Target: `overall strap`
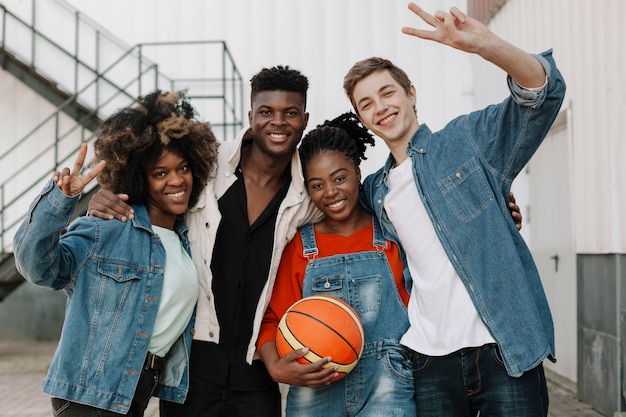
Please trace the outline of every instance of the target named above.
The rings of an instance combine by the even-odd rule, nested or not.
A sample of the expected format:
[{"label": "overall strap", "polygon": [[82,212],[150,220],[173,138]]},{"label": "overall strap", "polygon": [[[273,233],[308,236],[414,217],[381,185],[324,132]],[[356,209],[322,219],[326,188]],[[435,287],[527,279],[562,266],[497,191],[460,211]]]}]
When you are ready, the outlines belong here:
[{"label": "overall strap", "polygon": [[320,253],[316,245],[315,235],[314,230],[314,223],[310,223],[300,228],[301,239],[303,246],[303,256],[310,260],[316,259],[314,257]]},{"label": "overall strap", "polygon": [[372,216],[373,224],[373,245],[378,251],[382,250],[387,249],[388,243],[384,237],[380,224],[376,216]]}]

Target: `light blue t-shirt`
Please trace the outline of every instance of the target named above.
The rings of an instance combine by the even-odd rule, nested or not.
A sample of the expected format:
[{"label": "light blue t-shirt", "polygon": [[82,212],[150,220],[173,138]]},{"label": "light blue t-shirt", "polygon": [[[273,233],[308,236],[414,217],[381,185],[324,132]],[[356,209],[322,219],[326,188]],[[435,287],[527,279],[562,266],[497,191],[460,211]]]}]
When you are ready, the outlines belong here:
[{"label": "light blue t-shirt", "polygon": [[166,251],[166,263],[163,288],[161,298],[152,336],[149,346],[149,352],[162,357],[166,356],[174,342],[178,339],[191,319],[197,300],[199,292],[199,285],[196,269],[190,257],[183,247],[178,235],[172,230],[153,225],[153,229],[161,239]]}]

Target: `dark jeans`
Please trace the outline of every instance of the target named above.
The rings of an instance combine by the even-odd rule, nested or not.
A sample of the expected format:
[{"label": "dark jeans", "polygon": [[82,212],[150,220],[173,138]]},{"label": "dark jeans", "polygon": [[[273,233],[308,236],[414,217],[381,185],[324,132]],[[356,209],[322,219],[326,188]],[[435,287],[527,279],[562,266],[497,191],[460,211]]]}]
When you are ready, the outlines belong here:
[{"label": "dark jeans", "polygon": [[[141,374],[129,411],[125,416],[132,417],[143,417],[147,406],[157,385],[158,379],[158,375],[157,371],[144,369]],[[51,400],[53,412],[53,416],[70,417],[120,417],[121,414],[111,411],[89,406],[63,399],[53,397]]]},{"label": "dark jeans", "polygon": [[481,347],[464,349],[448,355],[439,357],[431,357],[416,353],[414,360],[414,380],[416,395],[417,417],[475,417],[480,410],[480,417],[546,417],[548,410],[548,395],[543,365],[539,365],[518,378],[510,377],[506,372],[499,350],[496,345],[486,345]]}]

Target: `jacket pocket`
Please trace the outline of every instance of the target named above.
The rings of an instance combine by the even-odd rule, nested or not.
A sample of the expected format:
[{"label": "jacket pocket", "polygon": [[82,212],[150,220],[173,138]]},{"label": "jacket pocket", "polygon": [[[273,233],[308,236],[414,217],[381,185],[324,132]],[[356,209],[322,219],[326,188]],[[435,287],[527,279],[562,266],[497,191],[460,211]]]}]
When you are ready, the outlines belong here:
[{"label": "jacket pocket", "polygon": [[495,199],[486,177],[480,165],[474,157],[457,168],[454,173],[443,179],[437,182],[437,184],[443,195],[448,206],[459,219],[465,222],[470,221],[477,217]]},{"label": "jacket pocket", "polygon": [[118,312],[123,311],[133,305],[137,298],[137,292],[139,289],[137,283],[141,276],[137,266],[116,262],[100,262],[97,269],[98,273],[93,281],[90,293],[91,302],[98,306],[99,309],[103,311]]}]

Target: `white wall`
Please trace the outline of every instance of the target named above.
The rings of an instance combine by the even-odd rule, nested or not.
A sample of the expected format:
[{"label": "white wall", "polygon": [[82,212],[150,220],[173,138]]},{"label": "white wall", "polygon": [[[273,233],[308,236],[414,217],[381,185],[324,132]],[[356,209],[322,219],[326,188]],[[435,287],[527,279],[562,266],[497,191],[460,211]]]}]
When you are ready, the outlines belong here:
[{"label": "white wall", "polygon": [[[554,56],[567,84],[567,93],[564,107],[569,108],[571,133],[570,177],[571,201],[554,201],[556,205],[567,205],[571,207],[574,244],[577,253],[600,254],[626,252],[626,162],[626,86],[623,81],[626,75],[626,29],[621,18],[626,15],[626,2],[622,0],[508,0],[490,24],[493,31],[526,50],[537,52],[554,47]],[[476,106],[490,102],[501,92],[492,89],[493,69],[478,63],[481,69],[476,69]]]}]

